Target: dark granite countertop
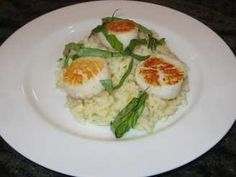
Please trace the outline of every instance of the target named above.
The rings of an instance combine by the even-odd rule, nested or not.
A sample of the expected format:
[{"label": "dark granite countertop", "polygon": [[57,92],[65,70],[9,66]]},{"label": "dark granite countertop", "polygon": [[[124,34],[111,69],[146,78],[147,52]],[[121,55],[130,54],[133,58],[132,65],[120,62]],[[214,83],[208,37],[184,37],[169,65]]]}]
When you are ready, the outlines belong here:
[{"label": "dark granite countertop", "polygon": [[[217,33],[229,46],[236,55],[236,0],[190,0],[186,1],[170,0],[157,0],[159,1],[150,0],[146,2],[152,2],[161,5],[167,6],[185,13],[197,19],[205,24]],[[205,154],[190,163],[172,171],[159,175],[162,177],[236,177],[236,124],[234,124],[230,131],[227,134],[220,142]],[[4,42],[12,33],[31,20],[45,13],[61,7],[85,1],[73,0],[0,0],[0,44]],[[0,137],[0,177],[64,177],[65,175],[49,170],[28,160],[13,149]]]}]

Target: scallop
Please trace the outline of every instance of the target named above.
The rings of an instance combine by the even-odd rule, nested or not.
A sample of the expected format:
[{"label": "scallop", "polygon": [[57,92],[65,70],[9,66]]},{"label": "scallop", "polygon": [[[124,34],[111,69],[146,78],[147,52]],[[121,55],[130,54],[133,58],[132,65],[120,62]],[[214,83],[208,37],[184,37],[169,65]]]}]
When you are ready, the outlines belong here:
[{"label": "scallop", "polygon": [[111,77],[110,76],[107,64],[105,59],[104,58],[94,57],[85,57],[81,58],[78,58],[80,59],[74,61],[64,70],[63,77],[63,87],[66,93],[70,96],[74,98],[84,99],[92,97],[96,95],[104,90],[104,88],[100,82],[100,80],[108,79]]},{"label": "scallop", "polygon": [[[115,20],[111,22],[110,22],[106,24],[105,25],[106,30],[107,28],[108,34],[112,34],[115,35],[118,40],[122,43],[124,48],[126,48],[129,44],[132,39],[136,39],[138,36],[138,29],[136,23],[130,20]],[[108,41],[106,39],[102,32],[100,32],[99,31],[98,36],[102,44],[106,46],[108,48],[112,48]]]},{"label": "scallop", "polygon": [[144,91],[146,88],[148,93],[159,97],[163,99],[174,99],[179,93],[184,80],[186,77],[186,72],[183,63],[176,59],[171,58],[167,56],[161,55],[157,56],[154,56],[144,61],[139,63],[136,69],[135,76],[136,82]]}]

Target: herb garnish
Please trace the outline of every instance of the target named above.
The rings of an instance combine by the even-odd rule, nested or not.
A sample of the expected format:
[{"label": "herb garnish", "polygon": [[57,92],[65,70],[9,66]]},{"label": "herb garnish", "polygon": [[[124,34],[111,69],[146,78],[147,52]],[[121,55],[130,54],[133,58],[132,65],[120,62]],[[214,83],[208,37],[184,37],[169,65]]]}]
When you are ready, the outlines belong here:
[{"label": "herb garnish", "polygon": [[101,31],[105,37],[107,41],[108,41],[112,48],[122,53],[123,51],[123,44],[118,40],[116,36],[112,34],[108,34],[108,33],[107,29],[103,26],[99,29],[101,29]]},{"label": "herb garnish", "polygon": [[125,80],[131,72],[133,67],[133,58],[132,58],[129,64],[127,69],[121,78],[119,82],[116,86],[113,86],[112,81],[109,79],[104,80],[100,80],[101,83],[108,92],[111,93],[113,90],[118,89],[122,86]]},{"label": "herb garnish", "polygon": [[113,52],[105,50],[94,48],[81,48],[77,53],[78,56],[81,57],[101,57],[106,58],[119,57],[124,56],[119,52]]},{"label": "herb garnish", "polygon": [[136,59],[140,61],[143,61],[149,58],[151,56],[149,55],[144,55],[146,56],[139,55],[132,53],[131,56]]},{"label": "herb garnish", "polygon": [[[95,28],[94,28],[89,36],[90,37],[94,34],[100,32],[102,32],[106,39],[113,49],[114,49],[122,53],[123,51],[123,44],[118,40],[116,36],[112,34],[108,34],[108,32],[106,28],[105,27],[104,23],[101,25],[99,25]],[[115,17],[109,17],[112,19]]]},{"label": "herb garnish", "polygon": [[116,138],[120,138],[127,132],[132,128],[134,128],[136,124],[138,119],[141,115],[143,112],[145,105],[146,100],[148,96],[148,95],[144,90],[139,96],[138,98],[136,97],[131,100],[126,107],[123,108],[118,114],[115,118],[113,122],[111,122],[111,129],[114,134],[115,134]]},{"label": "herb garnish", "polygon": [[129,44],[125,50],[125,54],[127,55],[131,55],[133,52],[133,51],[135,48],[136,47],[139,45],[146,45],[147,43],[146,39],[132,39]]},{"label": "herb garnish", "polygon": [[140,24],[138,24],[136,23],[140,32],[143,32],[144,34],[151,35],[152,37],[153,33],[153,32],[144,26]]},{"label": "herb garnish", "polygon": [[106,50],[104,50],[96,48],[89,48],[83,47],[83,45],[79,43],[75,43],[73,42],[68,44],[67,44],[64,51],[66,51],[64,55],[62,68],[66,68],[68,66],[69,60],[75,60],[80,58],[81,57],[99,57],[108,58],[117,57],[121,57],[124,55],[119,52],[113,52]]},{"label": "herb garnish", "polygon": [[124,52],[127,55],[129,55],[138,60],[141,61],[145,60],[151,56],[149,55],[144,56],[135,54],[134,55],[133,51],[135,48],[136,47],[140,45],[145,45],[147,44],[147,40],[145,39],[132,39],[127,47]]},{"label": "herb garnish", "polygon": [[158,45],[163,45],[165,42],[165,38],[162,38],[158,40],[159,39],[154,38],[154,37],[149,35],[148,40],[148,48],[152,50],[152,51],[155,50]]}]

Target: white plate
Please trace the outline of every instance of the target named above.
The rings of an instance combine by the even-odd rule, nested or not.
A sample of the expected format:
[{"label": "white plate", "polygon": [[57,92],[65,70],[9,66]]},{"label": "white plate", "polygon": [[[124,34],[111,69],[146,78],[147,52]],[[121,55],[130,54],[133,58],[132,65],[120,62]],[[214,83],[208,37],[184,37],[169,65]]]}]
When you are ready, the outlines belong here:
[{"label": "white plate", "polygon": [[[235,108],[236,102],[236,64],[235,57],[223,40],[207,27],[198,21],[175,10],[152,4],[127,1],[102,1],[78,4],[57,10],[36,19],[15,32],[1,47],[0,54],[0,79],[1,83],[0,92],[1,99],[0,104],[0,132],[2,137],[15,149],[29,159],[48,168],[70,175],[81,176],[144,176],[158,174],[180,166],[189,162],[204,153],[217,143],[226,133],[230,128],[235,120],[236,112]],[[168,121],[158,124],[156,133],[141,136],[138,132],[132,131],[124,138],[118,141],[114,139],[112,134],[108,128],[85,125],[81,125],[75,121],[69,112],[64,106],[65,102],[65,95],[55,87],[55,80],[54,73],[56,69],[57,60],[61,55],[65,43],[72,41],[76,41],[87,35],[92,28],[100,23],[100,18],[111,15],[116,8],[121,8],[117,15],[127,18],[131,18],[151,28],[167,39],[168,46],[183,60],[188,64],[189,68],[190,91],[188,95],[189,104],[184,109],[180,109],[175,116],[171,117]]]}]

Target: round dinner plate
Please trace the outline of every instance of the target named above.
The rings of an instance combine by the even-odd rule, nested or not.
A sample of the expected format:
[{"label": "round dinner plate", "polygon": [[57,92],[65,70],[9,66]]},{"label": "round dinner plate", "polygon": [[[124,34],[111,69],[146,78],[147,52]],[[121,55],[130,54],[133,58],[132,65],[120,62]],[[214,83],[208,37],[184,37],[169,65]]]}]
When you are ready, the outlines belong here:
[{"label": "round dinner plate", "polygon": [[[15,149],[24,156],[37,163],[50,169],[66,174],[76,176],[109,176],[118,177],[145,176],[157,174],[176,168],[191,161],[204,153],[216,144],[227,132],[235,121],[236,113],[236,61],[234,55],[224,41],[211,30],[200,22],[184,14],[162,6],[146,3],[131,1],[99,1],[78,4],[59,9],[42,16],[25,25],[17,31],[3,43],[0,49],[0,79],[1,83],[0,92],[0,132],[2,137]],[[66,95],[56,88],[55,73],[57,66],[57,59],[61,57],[64,46],[68,42],[80,40],[89,34],[90,30],[100,23],[102,17],[111,16],[113,11],[119,7],[117,15],[124,18],[130,18],[156,31],[161,37],[165,37],[169,48],[182,60],[188,65],[189,84],[190,90],[187,95],[188,105],[178,109],[175,115],[164,121],[158,122],[154,132],[150,134],[146,134],[131,130],[123,139],[116,140],[112,134],[109,127],[86,124],[82,124],[76,121],[65,106]]]}]

